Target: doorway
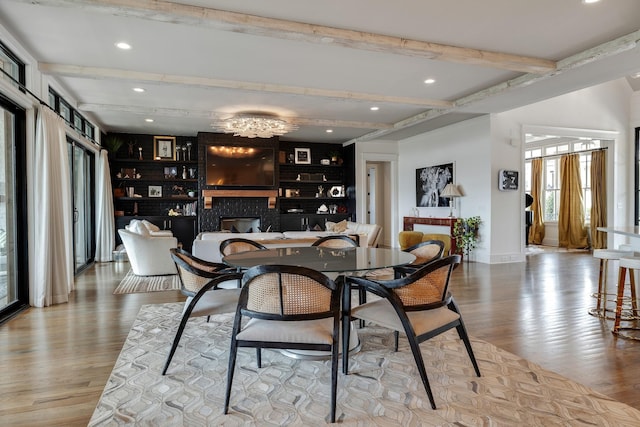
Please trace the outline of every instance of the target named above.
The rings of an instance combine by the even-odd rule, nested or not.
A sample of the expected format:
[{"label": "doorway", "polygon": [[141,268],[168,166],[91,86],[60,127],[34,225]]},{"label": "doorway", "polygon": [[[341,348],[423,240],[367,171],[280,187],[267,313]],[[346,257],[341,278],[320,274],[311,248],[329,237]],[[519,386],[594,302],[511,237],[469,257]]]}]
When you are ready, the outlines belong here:
[{"label": "doorway", "polygon": [[378,244],[383,247],[391,247],[393,243],[391,237],[391,199],[390,174],[390,162],[366,161],[367,178],[366,185],[366,215],[367,223],[372,224],[376,224],[382,227],[382,233]]}]

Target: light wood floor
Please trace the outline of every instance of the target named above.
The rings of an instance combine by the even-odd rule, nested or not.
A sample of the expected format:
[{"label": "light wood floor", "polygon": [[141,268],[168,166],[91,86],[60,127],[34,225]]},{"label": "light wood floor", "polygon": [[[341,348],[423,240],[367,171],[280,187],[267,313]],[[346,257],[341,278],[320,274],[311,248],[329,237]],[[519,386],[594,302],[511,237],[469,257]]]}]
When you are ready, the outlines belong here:
[{"label": "light wood floor", "polygon": [[[610,332],[611,322],[602,321],[586,314],[593,301],[590,295],[596,288],[598,263],[588,254],[556,252],[531,255],[526,263],[493,265],[475,263],[465,264],[455,271],[451,289],[460,305],[469,333],[473,336],[482,339],[635,407],[640,408],[640,342],[615,339]],[[128,264],[97,264],[77,278],[77,287],[69,303],[43,309],[30,309],[0,327],[0,424],[14,426],[79,426],[87,424],[139,308],[143,304],[179,301],[184,298],[176,291],[113,296],[113,291],[128,269]],[[610,271],[610,286],[615,286],[615,271]]]}]

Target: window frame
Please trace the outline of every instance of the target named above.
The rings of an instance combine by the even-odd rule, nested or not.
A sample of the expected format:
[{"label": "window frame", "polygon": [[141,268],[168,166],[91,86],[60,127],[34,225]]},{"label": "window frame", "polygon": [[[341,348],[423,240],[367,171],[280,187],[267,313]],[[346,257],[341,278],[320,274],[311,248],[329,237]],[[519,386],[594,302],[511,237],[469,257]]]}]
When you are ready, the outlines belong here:
[{"label": "window frame", "polygon": [[[536,143],[528,143],[525,148],[525,169],[531,169],[530,165],[533,158],[543,158],[543,174],[542,191],[544,195],[544,200],[543,211],[544,216],[543,221],[546,223],[557,223],[559,214],[559,200],[561,187],[560,180],[560,160],[563,155],[572,154],[580,154],[580,170],[584,212],[585,212],[585,225],[590,224],[591,194],[590,172],[591,158],[591,152],[600,149],[607,149],[602,144],[601,140],[591,140],[589,143],[579,142],[584,138],[576,137],[576,141],[555,141]],[[555,166],[554,182],[549,188],[547,165],[549,161],[554,162]],[[553,196],[554,203],[552,215],[548,216],[547,206],[550,195]],[[577,146],[582,143],[582,147]]]},{"label": "window frame", "polygon": [[49,99],[50,107],[60,115],[64,119],[67,124],[88,139],[95,142],[95,126],[89,121],[67,101],[51,87],[49,87]]}]

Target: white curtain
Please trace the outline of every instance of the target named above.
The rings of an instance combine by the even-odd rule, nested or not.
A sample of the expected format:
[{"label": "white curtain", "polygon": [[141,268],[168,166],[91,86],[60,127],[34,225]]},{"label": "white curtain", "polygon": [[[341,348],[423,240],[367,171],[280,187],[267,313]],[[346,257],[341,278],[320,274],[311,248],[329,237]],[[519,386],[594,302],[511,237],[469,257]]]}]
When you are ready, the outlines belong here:
[{"label": "white curtain", "polygon": [[107,150],[102,150],[100,154],[97,177],[96,214],[96,254],[95,258],[97,262],[107,262],[112,261],[112,252],[115,246],[115,235],[114,212],[108,155]]},{"label": "white curtain", "polygon": [[64,122],[57,114],[45,107],[41,107],[38,112],[34,152],[33,205],[34,226],[33,231],[33,254],[31,267],[32,273],[30,287],[30,306],[43,307],[68,301],[70,292],[74,289],[73,237],[72,224],[73,217],[71,191],[70,170]]}]

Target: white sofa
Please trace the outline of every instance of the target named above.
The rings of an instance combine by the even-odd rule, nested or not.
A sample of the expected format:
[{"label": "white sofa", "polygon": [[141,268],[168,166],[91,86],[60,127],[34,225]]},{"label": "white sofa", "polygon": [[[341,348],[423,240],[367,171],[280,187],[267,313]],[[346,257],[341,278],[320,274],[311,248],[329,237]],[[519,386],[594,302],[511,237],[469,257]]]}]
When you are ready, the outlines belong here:
[{"label": "white sofa", "polygon": [[124,229],[119,229],[118,232],[121,238],[129,259],[133,273],[137,275],[143,276],[164,275],[177,274],[175,264],[171,257],[170,249],[176,248],[178,243],[176,238],[172,236],[152,236],[149,234],[140,234]]},{"label": "white sofa", "polygon": [[363,224],[345,221],[340,227],[347,226],[343,231],[296,231],[274,232],[242,233],[220,232],[203,232],[199,234],[193,242],[192,251],[193,255],[204,260],[215,262],[222,262],[222,257],[219,250],[220,243],[224,240],[231,238],[244,238],[256,241],[269,248],[305,246],[309,246],[319,238],[329,235],[341,234],[354,235],[359,235],[360,246],[365,246],[375,247],[378,241],[381,228],[374,224]]}]

